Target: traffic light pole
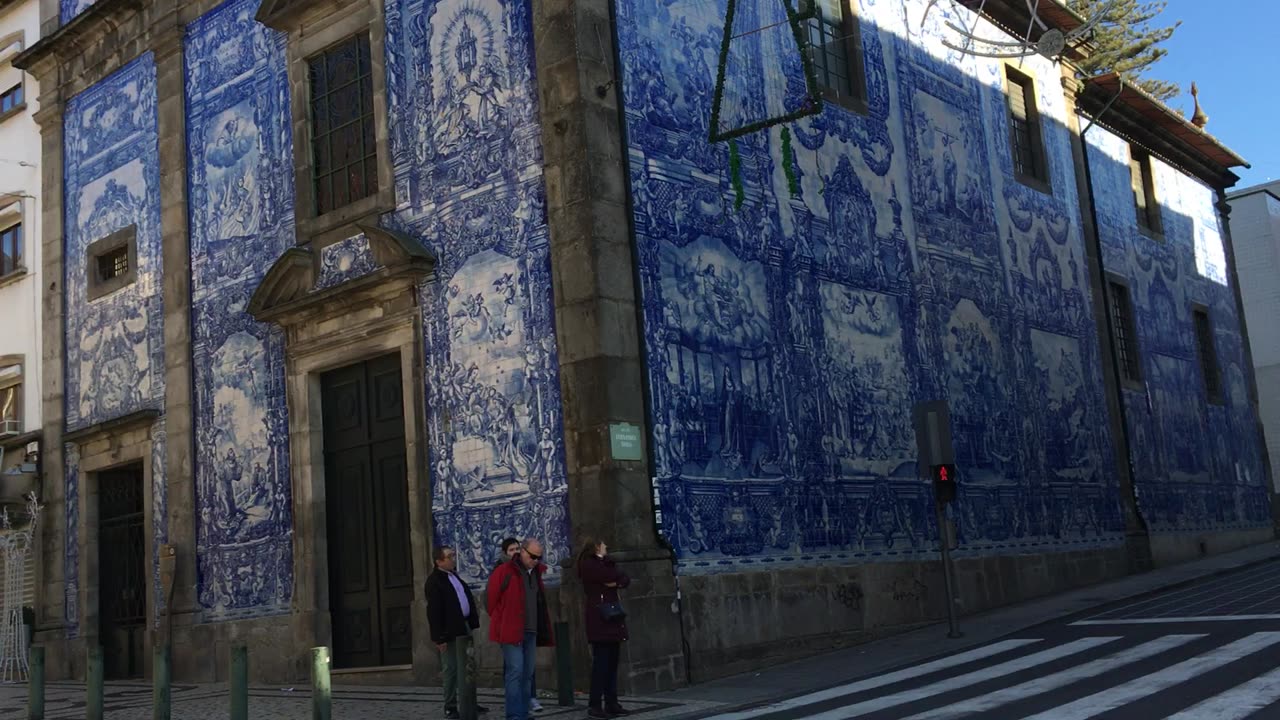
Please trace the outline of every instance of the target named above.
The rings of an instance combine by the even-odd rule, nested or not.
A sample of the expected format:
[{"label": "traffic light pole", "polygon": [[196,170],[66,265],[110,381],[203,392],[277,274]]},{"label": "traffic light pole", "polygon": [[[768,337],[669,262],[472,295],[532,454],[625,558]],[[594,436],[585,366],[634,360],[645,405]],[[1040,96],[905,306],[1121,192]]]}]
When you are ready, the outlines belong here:
[{"label": "traffic light pole", "polygon": [[954,576],[953,563],[950,552],[951,539],[950,522],[946,515],[944,504],[939,500],[935,490],[935,508],[943,569],[949,627],[948,638],[954,639],[964,637],[958,628],[955,599]]}]

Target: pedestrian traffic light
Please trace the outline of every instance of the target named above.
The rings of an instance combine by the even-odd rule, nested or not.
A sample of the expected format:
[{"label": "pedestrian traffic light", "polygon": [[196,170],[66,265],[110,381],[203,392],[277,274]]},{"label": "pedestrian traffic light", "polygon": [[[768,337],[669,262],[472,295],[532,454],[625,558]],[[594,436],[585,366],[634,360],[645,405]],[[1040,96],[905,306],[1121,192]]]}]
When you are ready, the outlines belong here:
[{"label": "pedestrian traffic light", "polygon": [[931,473],[936,495],[939,501],[945,503],[953,502],[956,497],[957,470],[954,464],[940,464],[931,466]]}]

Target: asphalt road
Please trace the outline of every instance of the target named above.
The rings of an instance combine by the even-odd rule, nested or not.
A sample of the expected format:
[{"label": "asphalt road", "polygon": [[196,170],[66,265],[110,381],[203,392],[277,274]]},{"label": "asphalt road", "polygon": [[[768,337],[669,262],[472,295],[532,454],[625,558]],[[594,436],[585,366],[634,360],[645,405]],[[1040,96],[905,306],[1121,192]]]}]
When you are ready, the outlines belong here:
[{"label": "asphalt road", "polygon": [[995,720],[1160,720],[1280,720],[1280,560],[1045,624],[978,647],[749,710],[719,715],[707,720],[945,720],[959,717]]}]

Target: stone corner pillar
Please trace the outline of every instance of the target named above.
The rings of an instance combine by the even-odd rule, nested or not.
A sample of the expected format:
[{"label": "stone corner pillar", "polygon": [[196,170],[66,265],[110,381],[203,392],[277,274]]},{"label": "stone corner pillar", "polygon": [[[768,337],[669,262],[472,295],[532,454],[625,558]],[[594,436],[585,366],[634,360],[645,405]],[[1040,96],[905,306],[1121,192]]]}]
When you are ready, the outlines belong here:
[{"label": "stone corner pillar", "polygon": [[[647,692],[684,684],[686,675],[672,556],[655,532],[649,461],[616,461],[610,455],[610,424],[628,423],[639,427],[647,439],[643,341],[639,318],[628,192],[628,174],[616,80],[613,20],[609,0],[567,0],[533,3],[533,23],[556,324],[563,403],[567,474],[570,490],[571,542],[576,545],[588,536],[605,540],[634,583],[623,595],[634,637],[624,647],[619,680],[626,692]],[[564,617],[571,623],[578,679],[585,680],[588,667],[579,586],[570,568],[563,589]]]}]

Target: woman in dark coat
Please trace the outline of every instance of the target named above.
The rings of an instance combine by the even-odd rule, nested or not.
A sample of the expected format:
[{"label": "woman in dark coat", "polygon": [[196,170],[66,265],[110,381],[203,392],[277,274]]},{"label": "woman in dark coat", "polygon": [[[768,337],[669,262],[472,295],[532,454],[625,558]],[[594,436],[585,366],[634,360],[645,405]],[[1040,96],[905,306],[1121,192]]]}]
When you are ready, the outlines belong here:
[{"label": "woman in dark coat", "polygon": [[588,718],[610,718],[630,714],[618,703],[617,682],[621,643],[628,638],[625,616],[607,620],[604,610],[605,606],[619,603],[618,590],[630,585],[630,579],[607,555],[607,545],[603,542],[588,538],[578,558],[577,568],[585,593],[585,622],[588,639],[592,648],[593,660]]}]

